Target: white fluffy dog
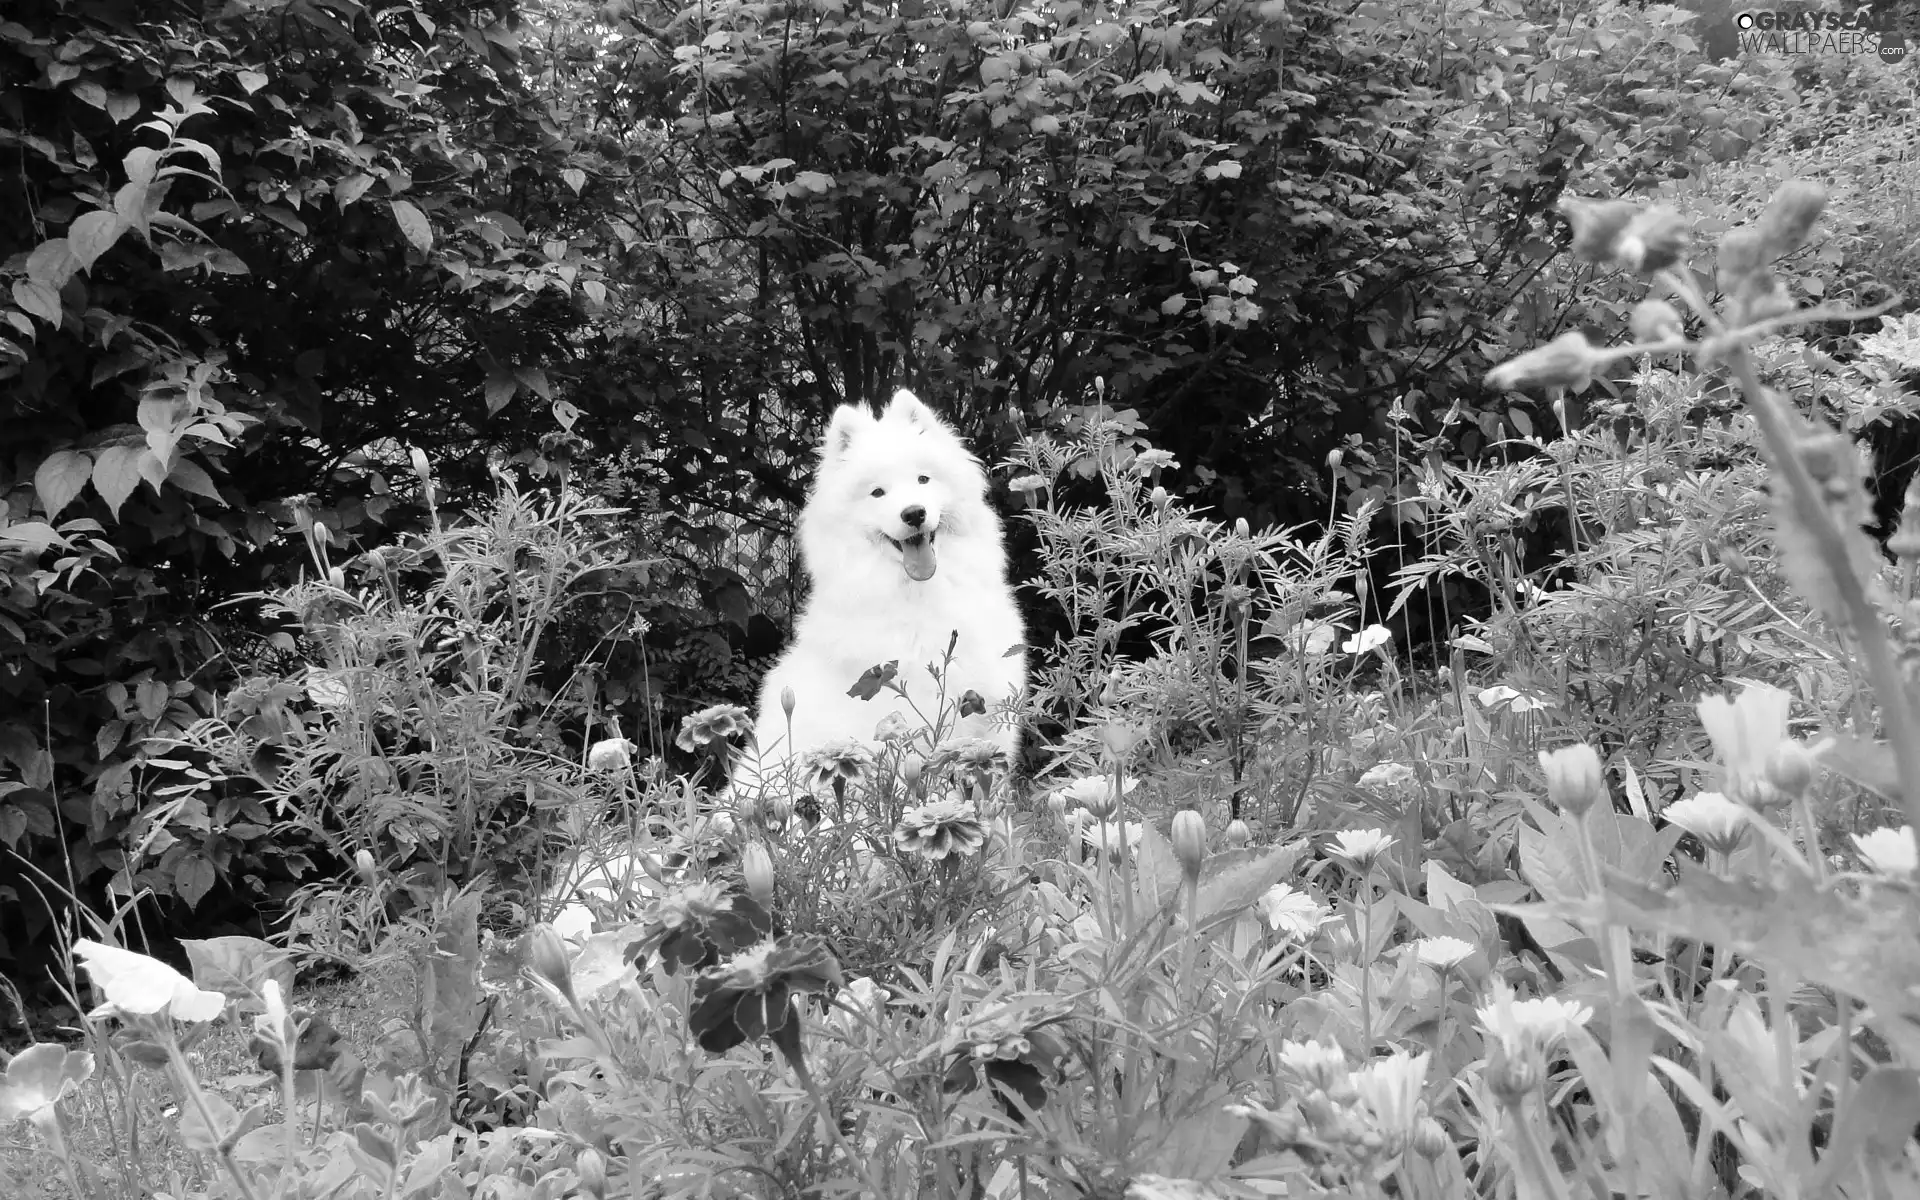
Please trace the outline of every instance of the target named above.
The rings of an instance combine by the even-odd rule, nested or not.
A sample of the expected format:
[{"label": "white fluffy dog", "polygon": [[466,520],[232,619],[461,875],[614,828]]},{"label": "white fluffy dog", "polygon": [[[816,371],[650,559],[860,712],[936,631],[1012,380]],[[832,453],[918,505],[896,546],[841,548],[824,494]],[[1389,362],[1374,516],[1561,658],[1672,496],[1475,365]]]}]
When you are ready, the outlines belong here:
[{"label": "white fluffy dog", "polygon": [[[842,406],[834,414],[821,449],[819,469],[798,527],[804,564],[813,586],[789,649],[763,681],[754,724],[759,753],[749,746],[734,773],[736,789],[782,779],[790,762],[823,745],[849,739],[871,743],[882,719],[895,712],[914,730],[944,720],[943,736],[990,738],[1012,755],[1021,740],[1018,725],[1001,710],[1026,686],[1024,628],[1009,583],[1001,522],[986,500],[986,474],[956,433],[911,392],[901,390],[877,420],[864,407]],[[866,701],[848,694],[870,667],[896,660],[904,698],[888,687]],[[975,692],[987,708],[953,723],[962,696]],[[791,719],[781,698],[791,689]],[[944,669],[943,683],[928,668]]]}]

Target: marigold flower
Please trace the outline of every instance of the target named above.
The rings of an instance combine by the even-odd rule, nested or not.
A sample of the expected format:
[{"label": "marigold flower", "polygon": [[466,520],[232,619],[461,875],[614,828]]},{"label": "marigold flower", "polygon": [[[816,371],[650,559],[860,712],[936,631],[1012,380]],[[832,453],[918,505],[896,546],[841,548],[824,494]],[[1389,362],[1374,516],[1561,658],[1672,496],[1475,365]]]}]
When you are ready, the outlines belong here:
[{"label": "marigold flower", "polygon": [[1593,1013],[1587,1005],[1551,997],[1518,1000],[1504,980],[1495,977],[1490,1000],[1476,1010],[1485,1033],[1500,1044],[1508,1055],[1533,1060],[1553,1049],[1572,1029],[1586,1025]]},{"label": "marigold flower", "polygon": [[1008,1116],[1021,1120],[1022,1113],[1003,1091],[1018,1097],[1028,1109],[1038,1109],[1047,1099],[1047,1083],[1056,1073],[1067,1048],[1049,1029],[1068,1015],[1061,1005],[1015,998],[972,1015],[941,1039],[940,1052],[949,1062],[943,1085],[949,1091],[985,1084]]},{"label": "marigold flower", "polygon": [[1339,1090],[1341,1083],[1349,1078],[1350,1072],[1345,1052],[1336,1044],[1318,1041],[1298,1042],[1284,1040],[1277,1054],[1280,1065],[1313,1087],[1330,1092]]},{"label": "marigold flower", "polygon": [[1902,825],[1897,828],[1881,828],[1868,833],[1851,835],[1861,858],[1871,870],[1879,874],[1911,878],[1920,862],[1911,825]]},{"label": "marigold flower", "polygon": [[1356,869],[1364,873],[1371,870],[1379,860],[1396,842],[1395,837],[1377,829],[1343,831],[1338,833],[1327,850],[1348,862]]},{"label": "marigold flower", "polygon": [[1727,773],[1726,795],[1760,809],[1775,800],[1774,790],[1765,777],[1767,765],[1779,745],[1787,739],[1791,695],[1770,685],[1749,685],[1733,700],[1723,696],[1707,696],[1698,701],[1695,709]]},{"label": "marigold flower", "polygon": [[805,786],[811,791],[829,790],[837,781],[843,786],[862,782],[876,762],[870,749],[856,739],[842,739],[814,748],[802,757],[800,765]]},{"label": "marigold flower", "polygon": [[1413,1134],[1416,1121],[1423,1114],[1421,1101],[1431,1056],[1427,1053],[1409,1055],[1403,1051],[1397,1051],[1389,1057],[1372,1059],[1352,1075],[1352,1082],[1361,1103],[1370,1115],[1370,1123],[1386,1144],[1389,1153],[1397,1153]]},{"label": "marigold flower", "polygon": [[1750,811],[1719,793],[1703,792],[1667,805],[1660,813],[1666,820],[1681,827],[1700,839],[1709,850],[1725,855],[1731,854],[1745,837],[1751,817]]},{"label": "marigold flower", "polygon": [[907,811],[896,824],[892,836],[900,852],[939,862],[955,855],[970,855],[978,852],[986,840],[986,831],[974,804],[955,795],[923,804]]},{"label": "marigold flower", "polygon": [[1470,958],[1478,948],[1472,943],[1456,937],[1442,935],[1420,939],[1414,943],[1417,959],[1424,964],[1444,972],[1453,970]]},{"label": "marigold flower", "polygon": [[1137,453],[1134,457],[1132,464],[1134,471],[1143,476],[1157,471],[1178,469],[1180,465],[1171,452],[1165,449],[1151,448]]},{"label": "marigold flower", "polygon": [[83,965],[96,989],[105,995],[106,1001],[88,1015],[93,1016],[120,1016],[164,1014],[193,1024],[212,1020],[223,1011],[227,998],[219,992],[203,990],[173,968],[154,958],[86,938],[73,943],[72,953]]},{"label": "marigold flower", "polygon": [[1283,933],[1291,940],[1306,941],[1314,937],[1331,916],[1330,910],[1311,894],[1284,883],[1274,885],[1256,902],[1271,930]]},{"label": "marigold flower", "polygon": [[700,973],[694,980],[694,1003],[688,1022],[703,1050],[719,1054],[748,1040],[771,1035],[790,1061],[798,1054],[798,1012],[791,999],[797,993],[817,993],[840,981],[839,966],[818,938],[800,937],[762,942],[739,951]]},{"label": "marigold flower", "polygon": [[631,765],[632,755],[637,748],[637,744],[626,738],[613,738],[595,742],[589,749],[587,756],[587,768],[594,771],[610,771],[623,770]]},{"label": "marigold flower", "polygon": [[716,964],[722,956],[763,940],[772,933],[772,920],[752,897],[729,894],[712,881],[698,881],[688,884],[654,902],[640,920],[641,936],[628,950],[635,963],[658,951],[665,970],[671,975],[683,966],[696,971]]},{"label": "marigold flower", "polygon": [[1384,788],[1414,782],[1416,777],[1411,765],[1395,762],[1382,762],[1368,768],[1357,780],[1358,786]]},{"label": "marigold flower", "polygon": [[1501,391],[1538,387],[1566,387],[1578,390],[1586,387],[1599,367],[1607,361],[1605,356],[1594,347],[1583,332],[1571,329],[1550,342],[1523,353],[1493,368],[1485,377],[1486,386]]},{"label": "marigold flower", "polygon": [[1135,778],[1127,778],[1120,786],[1116,795],[1113,775],[1101,774],[1074,780],[1053,792],[1063,798],[1069,810],[1081,809],[1098,818],[1111,817],[1118,808],[1118,799],[1134,791],[1139,781]]},{"label": "marigold flower", "polygon": [[723,704],[707,707],[683,718],[675,741],[683,751],[692,752],[698,747],[725,742],[729,739],[751,733],[752,721],[746,709],[738,705]]},{"label": "marigold flower", "polygon": [[1092,820],[1084,823],[1081,829],[1081,839],[1088,848],[1098,853],[1105,853],[1117,860],[1122,851],[1137,851],[1143,832],[1142,822],[1132,821],[1121,823],[1104,820]]}]

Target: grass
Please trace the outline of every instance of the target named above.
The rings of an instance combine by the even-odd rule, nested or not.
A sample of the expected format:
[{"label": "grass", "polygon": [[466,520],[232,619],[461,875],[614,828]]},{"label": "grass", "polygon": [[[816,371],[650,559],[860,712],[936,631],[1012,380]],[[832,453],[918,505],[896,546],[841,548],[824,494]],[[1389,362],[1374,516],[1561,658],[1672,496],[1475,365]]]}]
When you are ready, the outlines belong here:
[{"label": "grass", "polygon": [[[299,990],[293,1003],[325,1017],[342,1035],[342,1045],[369,1062],[382,1038],[382,1024],[404,1008],[407,980],[403,963]],[[122,1200],[147,1200],[161,1190],[179,1194],[165,1184],[175,1172],[185,1181],[204,1179],[208,1173],[206,1157],[184,1148],[171,1134],[178,1100],[158,1069],[136,1069],[132,1081],[132,1109],[141,1130],[141,1175],[146,1185],[118,1193]],[[94,1078],[66,1108],[72,1118],[72,1138],[78,1157],[111,1178],[128,1169],[128,1138],[117,1113],[109,1114],[109,1090],[100,1064]],[[199,1078],[223,1093],[251,1089],[271,1101],[273,1092],[256,1081],[265,1078],[248,1047],[250,1032],[247,1018],[223,1017],[186,1055]],[[24,1121],[0,1126],[0,1196],[10,1200],[70,1200],[70,1193],[44,1146]]]}]

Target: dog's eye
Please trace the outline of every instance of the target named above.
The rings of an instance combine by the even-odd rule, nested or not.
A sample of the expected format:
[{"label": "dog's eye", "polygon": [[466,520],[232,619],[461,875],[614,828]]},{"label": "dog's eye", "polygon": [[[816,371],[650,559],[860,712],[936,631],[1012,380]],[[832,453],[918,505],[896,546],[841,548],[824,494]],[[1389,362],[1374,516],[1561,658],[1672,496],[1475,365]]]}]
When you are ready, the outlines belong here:
[{"label": "dog's eye", "polygon": [[871,492],[870,495],[875,498],[883,497],[885,494],[885,487],[874,487]]},{"label": "dog's eye", "polygon": [[922,474],[924,475],[919,475],[917,480],[919,484],[926,484],[930,482],[930,476]]}]

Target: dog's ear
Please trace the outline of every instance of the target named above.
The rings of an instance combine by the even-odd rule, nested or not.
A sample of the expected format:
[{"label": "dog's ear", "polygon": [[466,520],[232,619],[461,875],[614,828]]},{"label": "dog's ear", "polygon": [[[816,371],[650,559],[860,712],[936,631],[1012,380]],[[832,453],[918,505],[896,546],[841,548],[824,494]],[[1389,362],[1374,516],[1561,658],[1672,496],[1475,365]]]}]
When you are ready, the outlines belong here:
[{"label": "dog's ear", "polygon": [[822,446],[822,456],[827,459],[836,459],[844,456],[859,430],[874,423],[874,419],[864,406],[842,405],[835,410]]},{"label": "dog's ear", "polygon": [[894,393],[881,419],[890,422],[901,422],[918,429],[933,429],[942,427],[942,423],[937,414],[909,390],[901,389]]}]

